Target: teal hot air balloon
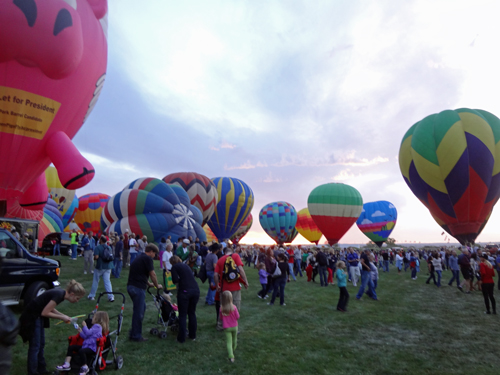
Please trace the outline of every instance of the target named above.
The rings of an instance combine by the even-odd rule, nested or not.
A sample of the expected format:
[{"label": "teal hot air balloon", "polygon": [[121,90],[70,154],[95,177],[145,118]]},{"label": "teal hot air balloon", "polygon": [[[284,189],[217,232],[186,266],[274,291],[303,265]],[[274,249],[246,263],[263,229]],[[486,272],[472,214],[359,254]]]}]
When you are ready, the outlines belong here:
[{"label": "teal hot air balloon", "polygon": [[289,203],[281,201],[270,203],[262,208],[259,214],[259,220],[262,227],[267,234],[278,244],[282,244],[289,241],[295,229],[295,225],[297,221],[297,213],[294,207]]},{"label": "teal hot air balloon", "polygon": [[217,189],[218,197],[217,204],[214,212],[207,223],[210,228],[219,241],[231,238],[249,215],[253,207],[254,201],[254,194],[250,187],[244,182],[236,178],[224,177],[218,177],[212,179]]}]

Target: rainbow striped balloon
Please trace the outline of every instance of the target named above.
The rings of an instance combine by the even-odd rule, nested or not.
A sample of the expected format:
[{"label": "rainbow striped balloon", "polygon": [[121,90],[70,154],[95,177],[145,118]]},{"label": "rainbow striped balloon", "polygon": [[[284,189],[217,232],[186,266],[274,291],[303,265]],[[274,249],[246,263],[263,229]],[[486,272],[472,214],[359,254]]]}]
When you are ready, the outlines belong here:
[{"label": "rainbow striped balloon", "polygon": [[400,169],[405,181],[416,196],[428,209],[437,222],[450,234],[463,244],[474,242],[486,223],[500,195],[500,119],[486,111],[463,108],[455,110],[447,110],[427,117],[412,126],[403,137],[399,153]]},{"label": "rainbow striped balloon", "polygon": [[248,233],[253,223],[253,218],[251,212],[247,218],[246,218],[242,224],[237,230],[234,235],[230,238],[233,243],[239,243],[244,236]]},{"label": "rainbow striped balloon", "polygon": [[309,212],[309,208],[304,208],[297,213],[297,222],[295,227],[302,236],[308,241],[313,243],[318,244],[321,238],[322,234],[313,219]]},{"label": "rainbow striped balloon", "polygon": [[308,208],[311,215],[316,224],[328,241],[330,245],[335,245],[357,220],[362,210],[363,201],[360,193],[354,188],[348,185],[337,183],[328,183],[317,187],[311,192],[308,198]]}]

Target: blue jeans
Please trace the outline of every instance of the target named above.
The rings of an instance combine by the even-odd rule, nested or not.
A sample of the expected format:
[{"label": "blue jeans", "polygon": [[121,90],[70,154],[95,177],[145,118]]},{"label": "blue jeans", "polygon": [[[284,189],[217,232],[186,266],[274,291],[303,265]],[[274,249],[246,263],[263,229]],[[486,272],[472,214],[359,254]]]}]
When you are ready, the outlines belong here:
[{"label": "blue jeans", "polygon": [[71,244],[71,250],[72,254],[71,255],[73,259],[76,259],[77,257],[77,244]]},{"label": "blue jeans", "polygon": [[56,243],[53,248],[53,256],[60,255],[60,244],[58,243]]},{"label": "blue jeans", "polygon": [[29,340],[28,357],[28,375],[32,375],[40,373],[46,371],[46,362],[44,357],[45,337],[43,319],[41,317],[36,320],[33,333]]},{"label": "blue jeans", "polygon": [[198,290],[178,290],[177,295],[178,308],[179,316],[179,329],[177,337],[177,341],[181,343],[185,342],[186,330],[186,320],[189,316],[189,324],[188,328],[189,332],[188,334],[190,339],[195,339],[196,337],[197,326],[196,311],[196,306],[198,302],[200,294]]},{"label": "blue jeans", "polygon": [[271,301],[269,303],[274,304],[279,289],[280,297],[280,304],[283,305],[284,303],[284,292],[287,281],[287,279],[285,278],[274,279],[274,289]]},{"label": "blue jeans", "polygon": [[449,283],[447,284],[451,286],[454,280],[456,280],[457,286],[457,287],[460,286],[459,273],[461,272],[458,270],[452,270],[453,277],[452,278],[449,282]]},{"label": "blue jeans", "polygon": [[371,272],[366,270],[362,270],[361,273],[361,285],[356,296],[357,299],[360,299],[362,297],[365,290],[368,286],[368,291],[367,293],[371,298],[376,300],[377,296],[375,291],[373,282],[371,276]]},{"label": "blue jeans", "polygon": [[289,269],[289,274],[292,275],[294,281],[295,280],[296,282],[296,279],[294,271],[294,263],[288,263]]},{"label": "blue jeans", "polygon": [[115,257],[114,260],[114,267],[113,274],[115,278],[120,278],[123,262],[122,261],[119,257]]},{"label": "blue jeans", "polygon": [[132,325],[129,334],[129,338],[133,340],[137,340],[142,338],[142,321],[143,321],[146,309],[145,297],[146,291],[143,289],[130,285],[127,286],[127,291],[132,301],[133,305]]},{"label": "blue jeans", "polygon": [[416,278],[416,274],[417,272],[416,267],[412,268],[411,269],[411,276],[412,278]]},{"label": "blue jeans", "polygon": [[132,253],[131,251],[130,254],[130,264],[132,264],[132,263],[135,259],[138,253],[136,252]]},{"label": "blue jeans", "polygon": [[384,267],[384,272],[389,272],[389,260],[385,260],[383,261]]},{"label": "blue jeans", "polygon": [[299,274],[300,272],[300,277],[302,277],[303,276],[301,268],[301,260],[299,259],[297,260],[295,260],[297,267],[297,273],[295,273],[295,276]]},{"label": "blue jeans", "polygon": [[[101,276],[104,282],[104,286],[107,293],[108,292],[112,293],[112,287],[110,279],[111,269],[95,269],[94,272],[93,277],[93,281],[92,285],[91,290],[88,297],[90,298],[95,297],[98,287]],[[112,295],[108,295],[108,300],[114,300],[114,296],[111,294]]]},{"label": "blue jeans", "polygon": [[214,285],[214,271],[208,271],[206,272],[209,283],[209,286],[206,297],[206,303],[210,305],[214,305],[215,303],[214,297],[215,297],[216,292],[215,288],[213,291],[210,287],[213,283]]},{"label": "blue jeans", "polygon": [[443,271],[439,270],[434,271],[437,273],[438,277],[437,284],[436,284],[439,288],[441,285],[441,280],[442,272]]},{"label": "blue jeans", "polygon": [[328,284],[328,275],[327,266],[318,266],[318,268],[320,279],[321,286],[327,286]]}]

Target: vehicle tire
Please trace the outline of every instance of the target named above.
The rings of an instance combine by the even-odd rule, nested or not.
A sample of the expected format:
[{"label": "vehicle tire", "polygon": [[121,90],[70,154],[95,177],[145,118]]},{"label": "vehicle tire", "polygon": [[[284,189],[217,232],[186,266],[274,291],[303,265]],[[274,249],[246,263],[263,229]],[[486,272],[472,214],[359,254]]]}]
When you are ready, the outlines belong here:
[{"label": "vehicle tire", "polygon": [[167,333],[165,331],[161,331],[159,334],[159,338],[162,339],[166,339],[167,337]]},{"label": "vehicle tire", "polygon": [[24,305],[26,306],[29,302],[49,289],[49,287],[47,283],[43,281],[36,281],[29,286],[24,295]]},{"label": "vehicle tire", "polygon": [[154,328],[152,328],[150,332],[152,335],[158,335],[159,332],[158,329]]},{"label": "vehicle tire", "polygon": [[116,360],[114,362],[114,368],[117,370],[121,369],[123,367],[123,363],[124,361],[122,356],[117,356]]}]

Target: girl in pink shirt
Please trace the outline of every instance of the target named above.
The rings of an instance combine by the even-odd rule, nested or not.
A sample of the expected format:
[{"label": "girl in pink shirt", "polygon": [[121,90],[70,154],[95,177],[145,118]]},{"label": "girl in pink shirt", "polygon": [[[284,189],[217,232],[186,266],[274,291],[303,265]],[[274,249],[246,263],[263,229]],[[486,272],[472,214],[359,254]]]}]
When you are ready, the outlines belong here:
[{"label": "girl in pink shirt", "polygon": [[232,293],[229,291],[224,291],[221,295],[221,300],[220,317],[226,335],[228,355],[230,361],[233,362],[235,361],[233,352],[237,346],[237,339],[238,325],[239,313],[237,307],[233,303]]}]

